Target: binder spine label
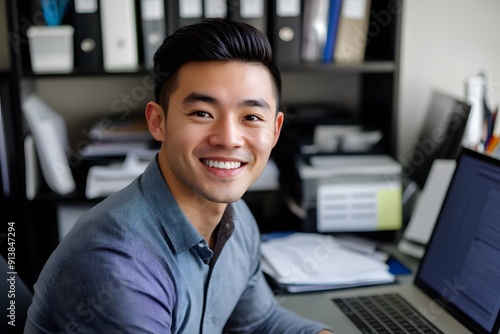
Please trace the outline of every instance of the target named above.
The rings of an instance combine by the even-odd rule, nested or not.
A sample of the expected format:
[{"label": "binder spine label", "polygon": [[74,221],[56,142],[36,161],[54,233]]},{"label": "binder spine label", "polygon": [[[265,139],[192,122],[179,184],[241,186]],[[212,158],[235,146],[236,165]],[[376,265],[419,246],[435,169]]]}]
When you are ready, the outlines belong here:
[{"label": "binder spine label", "polygon": [[240,5],[240,16],[243,18],[259,18],[264,16],[264,0],[241,0]]},{"label": "binder spine label", "polygon": [[301,4],[300,0],[277,0],[276,7],[276,14],[281,17],[296,17],[300,16],[301,10]]},{"label": "binder spine label", "polygon": [[164,4],[162,0],[143,0],[141,3],[141,16],[143,20],[147,21],[151,21],[160,20],[164,18]]},{"label": "binder spine label", "polygon": [[179,16],[182,18],[198,18],[203,16],[203,13],[202,0],[179,0]]},{"label": "binder spine label", "polygon": [[227,4],[226,0],[206,0],[204,1],[205,7],[204,6],[205,13],[205,17],[208,18],[212,18],[221,17],[225,18],[227,15]]},{"label": "binder spine label", "polygon": [[75,12],[79,14],[92,13],[93,13],[97,12],[98,8],[98,4],[97,0],[74,0]]}]

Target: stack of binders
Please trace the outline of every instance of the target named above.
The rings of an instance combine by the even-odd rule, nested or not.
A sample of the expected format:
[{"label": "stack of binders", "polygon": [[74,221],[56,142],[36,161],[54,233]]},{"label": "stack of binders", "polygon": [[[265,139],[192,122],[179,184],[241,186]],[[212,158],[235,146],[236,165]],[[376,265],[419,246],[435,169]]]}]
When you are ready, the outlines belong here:
[{"label": "stack of binders", "polygon": [[275,59],[279,66],[294,66],[306,63],[354,63],[363,61],[367,40],[371,4],[371,0],[230,0],[175,0],[171,1],[157,0],[75,0],[72,12],[72,21],[74,29],[75,65],[78,70],[133,71],[142,65],[147,69],[153,68],[153,55],[168,34],[183,26],[199,22],[206,18],[223,17],[248,23],[256,27],[268,36],[273,48]]},{"label": "stack of binders", "polygon": [[[72,23],[75,30],[74,38],[75,58],[75,66],[78,70],[87,71],[125,71],[136,70],[142,61],[146,68],[151,68],[154,53],[163,41],[167,34],[166,18],[163,0],[140,0],[140,7],[136,7],[134,0],[75,0],[72,12]],[[136,22],[140,23],[139,27]]]}]

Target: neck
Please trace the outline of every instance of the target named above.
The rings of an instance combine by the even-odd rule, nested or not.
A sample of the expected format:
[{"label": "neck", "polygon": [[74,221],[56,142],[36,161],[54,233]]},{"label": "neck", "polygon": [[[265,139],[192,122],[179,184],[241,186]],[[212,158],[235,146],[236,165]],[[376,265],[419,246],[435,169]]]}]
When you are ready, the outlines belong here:
[{"label": "neck", "polygon": [[211,249],[213,249],[215,239],[213,233],[215,229],[221,220],[227,205],[226,203],[216,203],[205,200],[198,203],[202,205],[193,205],[193,203],[187,203],[179,202],[179,205],[186,216],[191,223],[208,243]]}]

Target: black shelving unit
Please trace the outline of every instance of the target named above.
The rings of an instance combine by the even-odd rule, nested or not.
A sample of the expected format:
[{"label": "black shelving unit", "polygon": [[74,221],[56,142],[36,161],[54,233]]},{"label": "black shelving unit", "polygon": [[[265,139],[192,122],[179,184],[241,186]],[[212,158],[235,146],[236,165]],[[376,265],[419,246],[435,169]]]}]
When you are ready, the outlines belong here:
[{"label": "black shelving unit", "polygon": [[[397,156],[397,116],[399,73],[399,57],[401,26],[401,0],[395,5],[394,0],[371,0],[371,11],[373,15],[387,10],[389,5],[400,9],[390,15],[390,19],[370,38],[366,48],[365,62],[358,64],[302,64],[298,66],[285,66],[281,68],[285,82],[282,102],[285,110],[298,102],[311,103],[310,99],[299,94],[302,86],[322,88],[321,102],[335,104],[337,96],[345,92],[352,92],[352,100],[347,107],[352,114],[358,115],[361,122],[366,125],[381,130],[384,138],[377,152]],[[47,79],[60,81],[89,78],[96,79],[104,78],[119,81],[125,77],[137,77],[138,81],[150,74],[150,70],[140,67],[133,71],[115,72],[107,72],[103,70],[88,71],[76,68],[73,72],[62,74],[36,74],[31,71],[26,33],[27,26],[34,23],[34,2],[29,6],[21,6],[20,2],[7,0],[7,10],[9,21],[9,33],[17,36],[20,43],[11,45],[12,68],[3,75],[9,79],[11,102],[11,119],[15,133],[13,143],[16,147],[15,160],[15,168],[17,172],[16,189],[20,190],[14,201],[23,208],[21,212],[15,212],[15,217],[23,226],[23,234],[18,240],[25,240],[27,283],[31,286],[52,250],[57,246],[57,206],[62,203],[90,202],[84,197],[85,184],[80,176],[86,172],[77,166],[73,172],[77,179],[78,190],[69,195],[63,196],[53,193],[46,185],[42,185],[38,194],[31,200],[26,200],[25,190],[23,140],[27,131],[22,117],[21,102],[26,87]],[[259,203],[259,199],[267,199],[269,195],[248,194],[244,197],[254,209],[257,217],[263,219],[261,226],[264,231],[277,226],[284,229],[297,227],[296,222],[291,222],[289,214],[281,215],[279,209],[274,212],[264,212],[266,206]],[[282,201],[276,199],[284,194],[279,191],[272,200],[276,207],[281,208]],[[324,83],[316,82],[317,78],[333,82],[329,87],[318,87]],[[369,21],[379,24],[374,15]]]}]

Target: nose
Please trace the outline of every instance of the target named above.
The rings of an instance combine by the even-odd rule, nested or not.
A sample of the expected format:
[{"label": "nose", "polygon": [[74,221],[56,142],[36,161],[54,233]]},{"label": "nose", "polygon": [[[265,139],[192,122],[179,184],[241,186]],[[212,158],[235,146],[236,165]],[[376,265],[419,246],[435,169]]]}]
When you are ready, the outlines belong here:
[{"label": "nose", "polygon": [[242,124],[238,120],[231,117],[224,117],[215,121],[212,130],[212,132],[209,137],[209,143],[213,146],[217,146],[230,149],[242,147],[244,142],[243,137],[243,133]]}]

